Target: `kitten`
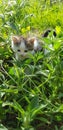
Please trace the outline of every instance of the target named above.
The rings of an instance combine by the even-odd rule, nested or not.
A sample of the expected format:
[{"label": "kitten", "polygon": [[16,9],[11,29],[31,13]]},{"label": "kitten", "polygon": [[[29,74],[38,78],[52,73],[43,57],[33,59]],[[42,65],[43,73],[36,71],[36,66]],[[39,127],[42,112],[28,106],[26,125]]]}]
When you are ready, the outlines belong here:
[{"label": "kitten", "polygon": [[57,35],[55,30],[53,30],[53,31],[50,29],[49,29],[45,30],[45,31],[42,35],[42,37],[48,37],[49,33],[51,33],[51,30],[53,34],[53,37],[56,37]]},{"label": "kitten", "polygon": [[[33,54],[38,51],[43,51],[42,46],[43,41],[42,40],[40,41],[41,40],[36,37],[29,37],[25,38],[22,36],[12,36],[11,45],[12,49],[15,53],[15,56],[17,60],[20,59],[28,58],[29,57],[29,53]],[[49,53],[51,49],[52,51],[53,47],[52,43],[48,45],[48,48],[45,47],[47,46],[46,43],[43,44],[45,44],[44,53],[45,54]],[[49,33],[51,33],[51,30],[49,29],[47,29],[43,34],[41,37],[48,37]],[[53,31],[53,37],[56,37],[56,33],[57,32]]]},{"label": "kitten", "polygon": [[[55,38],[57,35],[55,30],[47,29],[47,30],[45,30],[45,32],[42,35],[43,38],[49,37],[52,40],[52,38]],[[51,43],[50,44],[47,44],[45,43],[44,54],[48,54],[51,50],[54,50],[54,48],[53,48],[53,44]],[[50,35],[51,34],[51,35]],[[49,35],[50,35],[50,36]]]},{"label": "kitten", "polygon": [[37,51],[40,51],[42,49],[39,43],[39,40],[35,37],[23,38],[25,37],[19,36],[12,36],[12,40],[11,45],[12,50],[15,52],[15,56],[17,60],[20,59],[26,58],[30,55],[28,55],[29,53],[33,54]]}]

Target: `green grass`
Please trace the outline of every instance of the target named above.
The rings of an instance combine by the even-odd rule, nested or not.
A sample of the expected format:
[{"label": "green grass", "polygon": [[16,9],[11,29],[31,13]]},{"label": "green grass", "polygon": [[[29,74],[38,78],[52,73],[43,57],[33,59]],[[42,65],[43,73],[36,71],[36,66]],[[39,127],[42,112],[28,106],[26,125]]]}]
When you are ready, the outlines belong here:
[{"label": "green grass", "polygon": [[[6,0],[5,1],[1,0],[0,3],[0,129],[3,130],[63,130],[63,30],[63,6],[62,2],[58,2],[55,4],[50,5],[50,2],[47,0],[47,2],[36,0],[26,0],[17,0],[13,1],[13,4],[11,4]],[[16,61],[16,60],[12,51],[10,47],[11,43],[11,35],[14,34],[21,34],[26,36],[29,32],[38,33],[36,34],[41,35],[45,29],[47,29],[48,28],[55,29],[57,34],[57,38],[44,38],[42,39],[45,44],[43,47],[49,49],[48,44],[52,43],[53,45],[53,50],[49,50],[49,53],[45,55],[43,52],[37,52],[34,56],[30,54],[30,58],[22,61]]]}]

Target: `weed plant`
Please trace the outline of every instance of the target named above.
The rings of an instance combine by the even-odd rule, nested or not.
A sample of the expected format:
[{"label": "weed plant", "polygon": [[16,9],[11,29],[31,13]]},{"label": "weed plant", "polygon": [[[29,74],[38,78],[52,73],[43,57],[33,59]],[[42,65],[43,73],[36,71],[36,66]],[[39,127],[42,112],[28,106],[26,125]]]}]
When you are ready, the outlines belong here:
[{"label": "weed plant", "polygon": [[[31,0],[0,0],[0,130],[54,130],[63,130],[63,30],[63,6],[62,2],[59,2],[59,0],[54,4],[54,0],[52,5],[51,6],[49,0],[45,1],[46,0]],[[47,29],[48,28],[55,29],[57,34],[57,35],[56,39],[51,36],[48,38],[41,38],[42,42],[44,43],[43,48],[48,50],[48,54],[44,54],[44,52],[38,52],[34,55],[30,54],[30,58],[19,61],[16,60],[10,46],[11,44],[11,35],[15,34],[16,35],[25,35],[26,37],[27,33],[29,33],[33,32],[33,34],[35,29],[37,33],[41,35],[45,29]],[[53,46],[53,48],[52,49],[48,47],[51,42]]]}]

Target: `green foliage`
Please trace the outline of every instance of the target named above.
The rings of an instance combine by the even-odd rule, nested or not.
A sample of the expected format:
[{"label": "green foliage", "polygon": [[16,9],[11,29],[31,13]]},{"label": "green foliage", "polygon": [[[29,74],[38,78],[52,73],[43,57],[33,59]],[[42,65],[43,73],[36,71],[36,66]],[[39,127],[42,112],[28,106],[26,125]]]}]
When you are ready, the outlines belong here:
[{"label": "green foliage", "polygon": [[[0,9],[1,7],[0,14],[0,129],[3,130],[40,130],[54,130],[62,130],[63,128],[63,30],[63,7],[62,2],[58,2],[50,6],[50,1],[48,0],[45,3],[45,0],[28,0],[16,0],[12,1],[4,0],[6,1],[0,0]],[[17,61],[14,57],[14,55],[10,47],[11,41],[11,35],[16,34],[22,34],[26,36],[28,32],[37,32],[39,37],[39,34],[42,34],[43,30],[47,28],[56,29],[57,37],[53,39],[52,32],[50,33],[49,38],[45,38],[41,39],[45,44],[43,44],[43,49],[45,49],[49,52],[46,55],[42,52],[38,52],[34,55],[29,54],[30,58],[29,59],[25,59],[21,61]],[[48,46],[52,43],[52,47]]]},{"label": "green foliage", "polygon": [[9,130],[3,126],[4,125],[0,124],[0,130]]}]

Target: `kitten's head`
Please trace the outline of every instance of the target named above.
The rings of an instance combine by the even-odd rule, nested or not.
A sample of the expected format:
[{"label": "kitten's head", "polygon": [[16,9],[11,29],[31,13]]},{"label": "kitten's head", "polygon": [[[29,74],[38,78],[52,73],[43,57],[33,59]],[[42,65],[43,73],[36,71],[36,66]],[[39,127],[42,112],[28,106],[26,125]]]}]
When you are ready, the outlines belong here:
[{"label": "kitten's head", "polygon": [[24,38],[21,36],[14,36],[13,35],[12,40],[11,46],[14,52],[22,54],[25,52],[26,48],[25,42],[26,42]]},{"label": "kitten's head", "polygon": [[39,48],[39,44],[37,39],[36,38],[36,37],[29,38],[25,38],[21,36],[14,36],[13,35],[12,40],[11,46],[16,55],[16,57],[18,60],[20,56],[20,58],[23,57],[28,57],[29,52],[32,54],[34,54],[36,50],[37,51]]}]

